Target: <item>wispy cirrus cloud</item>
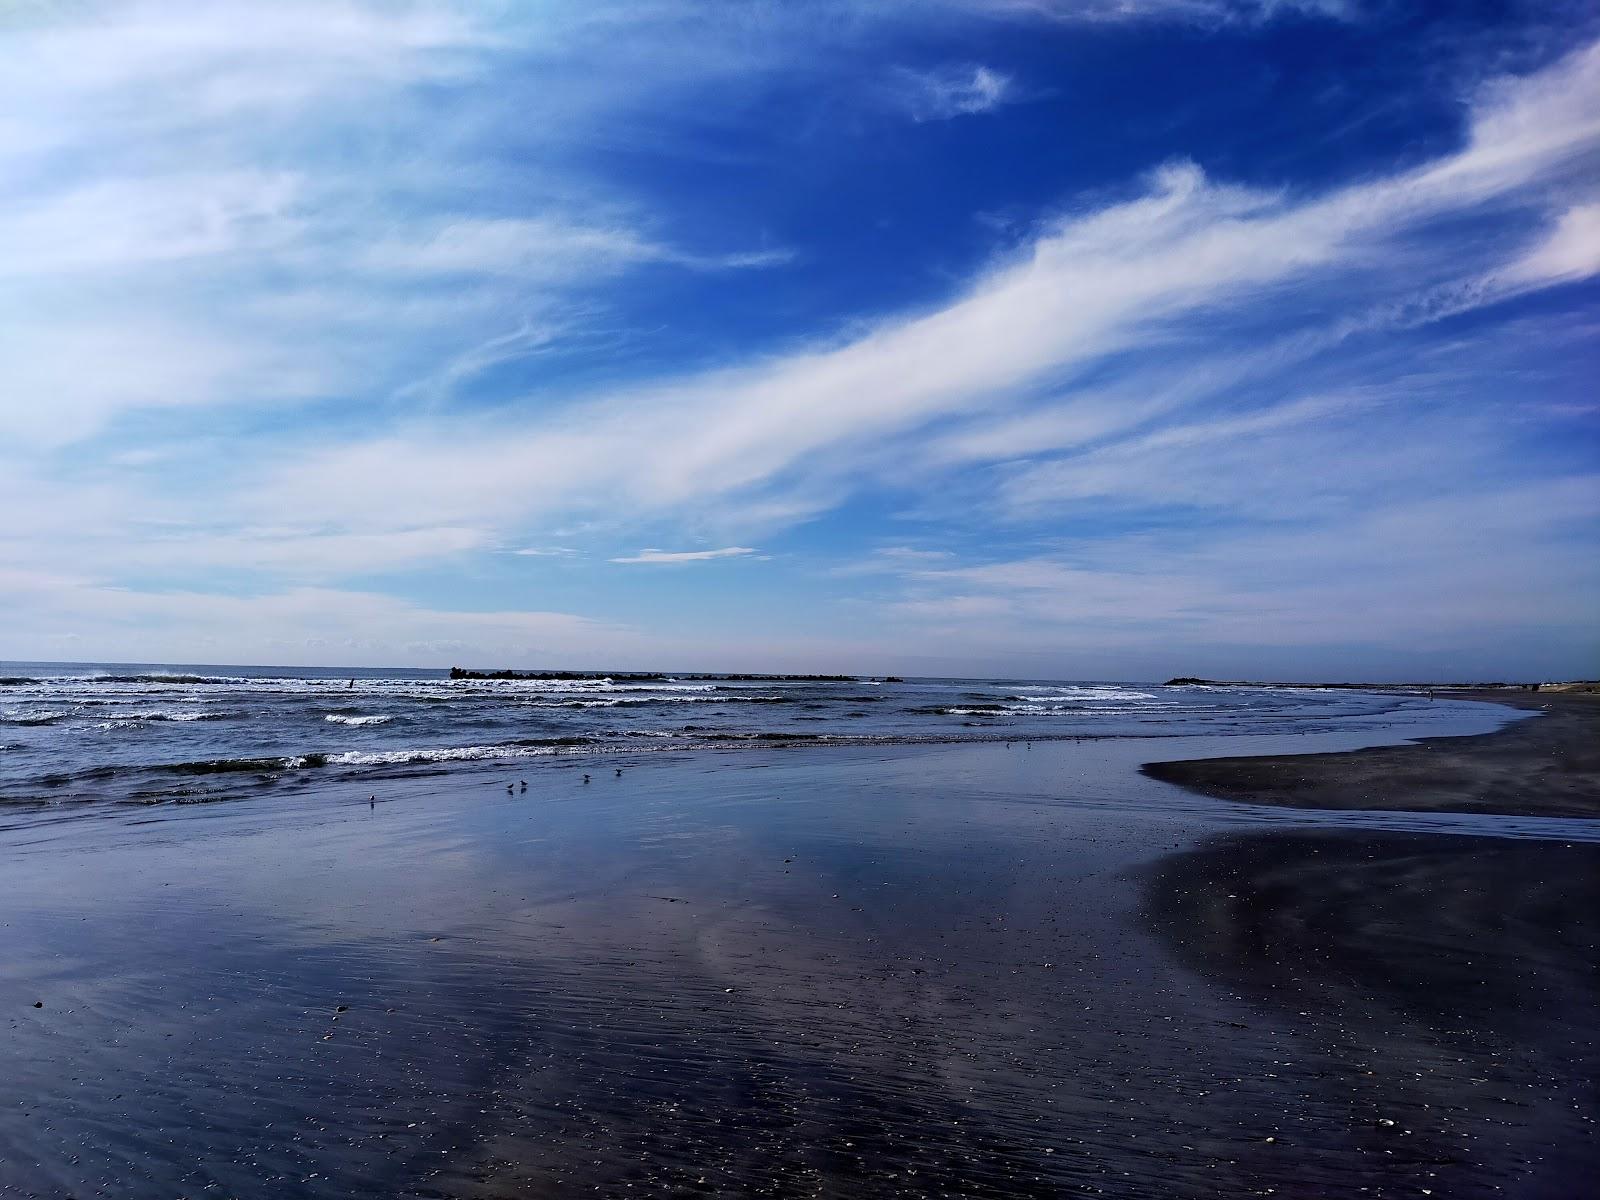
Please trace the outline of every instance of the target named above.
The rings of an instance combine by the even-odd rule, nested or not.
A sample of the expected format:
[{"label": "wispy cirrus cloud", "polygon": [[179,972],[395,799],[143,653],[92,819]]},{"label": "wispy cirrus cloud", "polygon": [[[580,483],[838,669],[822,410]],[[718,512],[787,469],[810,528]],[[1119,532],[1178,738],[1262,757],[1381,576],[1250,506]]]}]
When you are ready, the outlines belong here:
[{"label": "wispy cirrus cloud", "polygon": [[[1585,474],[1532,483],[1510,484],[1433,498],[1419,497],[1354,514],[1335,508],[1312,521],[1270,530],[1235,528],[1204,540],[1146,531],[1084,547],[1025,558],[905,569],[894,609],[936,638],[959,634],[1000,647],[1083,651],[1116,642],[1131,646],[1155,636],[1169,661],[1262,645],[1393,647],[1401,638],[1414,649],[1458,654],[1462,661],[1493,662],[1496,646],[1461,647],[1499,627],[1568,626],[1600,602],[1600,565],[1555,552],[1568,534],[1593,530],[1600,519],[1600,476]],[[1372,606],[1373,578],[1381,573],[1385,604]],[[1380,648],[1361,669],[1382,673]]]},{"label": "wispy cirrus cloud", "polygon": [[[1086,38],[1111,21],[1129,38],[1155,22],[1225,26],[1244,37],[1266,20],[1359,16],[1341,5],[1237,2],[854,4],[757,7],[735,18],[693,5],[563,4],[521,10],[439,3],[53,9],[5,28],[0,105],[0,563],[57,582],[69,605],[30,584],[0,605],[13,630],[107,623],[127,587],[150,630],[189,611],[222,632],[229,620],[339,624],[368,604],[394,639],[443,644],[447,613],[401,597],[408,587],[467,596],[459,580],[481,570],[503,614],[606,565],[745,559],[793,532],[858,604],[878,603],[881,636],[1003,646],[1007,619],[1070,648],[1088,625],[1245,630],[1250,586],[1275,594],[1285,641],[1352,595],[1266,577],[1296,535],[1422,613],[1423,572],[1387,571],[1390,559],[1435,564],[1423,492],[1469,520],[1476,488],[1514,503],[1554,477],[1572,489],[1591,407],[1545,383],[1583,353],[1548,317],[1514,331],[1497,316],[1513,305],[1557,307],[1597,276],[1600,48],[1588,44],[1541,68],[1466,91],[1454,141],[1439,129],[1309,182],[1249,154],[1154,157],[1111,175],[1063,175],[1056,208],[974,268],[942,258],[870,260],[914,189],[950,189],[950,173],[895,176],[911,160],[830,142],[821,174],[890,165],[880,211],[840,216],[820,190],[797,200],[786,185],[708,198],[691,185],[708,161],[783,162],[803,143],[846,138],[847,102],[881,113],[886,78],[899,111],[939,128],[894,127],[899,139],[957,143],[1037,108],[1030,73],[966,35],[1004,29]],[[1568,614],[1589,583],[1568,571],[1582,515],[1541,518],[1531,501],[1523,525],[1483,524],[1521,570],[1554,572],[1562,600],[1491,587],[1467,566],[1437,571],[1502,603],[1505,622]],[[794,270],[865,255],[860,271],[921,280],[891,306],[824,304]],[[793,246],[745,215],[810,205],[794,227],[848,233]],[[697,325],[681,282],[741,291]],[[830,72],[855,73],[832,107],[794,111]],[[1444,538],[1450,554],[1486,559],[1485,547]],[[603,579],[568,599],[605,606]],[[649,541],[720,549],[616,551]],[[520,634],[501,623],[485,645],[510,646]],[[1349,614],[1331,613],[1325,627],[1356,636]]]},{"label": "wispy cirrus cloud", "polygon": [[567,613],[514,609],[468,610],[431,607],[379,592],[313,587],[293,587],[239,595],[184,589],[139,590],[110,586],[82,573],[27,572],[0,568],[0,612],[6,613],[10,643],[44,659],[127,661],[129,647],[140,647],[159,661],[259,662],[290,665],[485,662],[543,662],[582,665],[608,654],[643,655],[650,642],[628,626]]},{"label": "wispy cirrus cloud", "polygon": [[1018,89],[1012,76],[983,65],[963,65],[932,69],[900,68],[891,75],[887,86],[889,98],[915,121],[943,120],[989,112],[1018,99]]},{"label": "wispy cirrus cloud", "polygon": [[1493,282],[1507,290],[1585,279],[1600,273],[1600,202],[1579,204],[1563,212],[1546,239],[1530,248],[1524,255],[1496,275]]},{"label": "wispy cirrus cloud", "polygon": [[586,225],[549,217],[529,219],[468,219],[453,221],[414,239],[379,243],[369,247],[367,261],[376,269],[427,275],[506,276],[519,280],[589,278],[647,264],[662,264],[701,270],[731,269],[779,265],[793,257],[790,251],[776,249],[702,255],[656,241],[629,227]]},{"label": "wispy cirrus cloud", "polygon": [[1113,23],[1176,21],[1208,26],[1238,23],[1256,23],[1285,18],[1355,20],[1373,7],[1361,0],[946,0],[951,4],[966,10],[993,16],[1026,19],[1042,18],[1064,22]]},{"label": "wispy cirrus cloud", "polygon": [[[1360,326],[1403,325],[1428,317],[1407,301],[1446,290],[1453,297],[1440,316],[1494,303],[1507,293],[1495,283],[1506,264],[1531,262],[1527,226],[1592,159],[1600,137],[1600,49],[1590,46],[1532,78],[1497,83],[1482,94],[1461,150],[1403,172],[1302,199],[1216,182],[1191,163],[1163,166],[1136,197],[1059,221],[944,307],[916,318],[886,321],[861,337],[777,359],[604,396],[550,418],[471,430],[456,424],[448,440],[423,426],[312,455],[287,467],[259,496],[275,508],[313,495],[330,518],[358,523],[400,514],[414,522],[425,512],[508,523],[623,497],[631,507],[667,511],[766,486],[813,460],[826,472],[872,462],[881,441],[956,418],[1033,408],[1030,420],[1070,424],[1117,417],[1081,411],[1062,381],[1141,345],[1153,362],[1164,348],[1269,313],[1277,324],[1300,322],[1303,337],[1280,336],[1267,344],[1268,367],[1276,371],[1344,336],[1327,332],[1326,299],[1368,311]],[[1432,254],[1418,252],[1419,236],[1438,225],[1500,211],[1520,214],[1507,232],[1462,243],[1445,233]],[[1569,281],[1571,261],[1563,254],[1556,276],[1516,275],[1517,290]],[[396,471],[419,482],[397,501],[384,482]],[[1029,407],[1032,389],[1055,386],[1054,402]],[[1407,259],[1403,274],[1390,269],[1396,254]]]},{"label": "wispy cirrus cloud", "polygon": [[753,548],[733,546],[714,549],[691,551],[667,551],[656,548],[646,548],[633,555],[614,557],[608,561],[623,564],[680,564],[732,558],[744,558],[760,553]]},{"label": "wispy cirrus cloud", "polygon": [[[497,342],[559,305],[568,331],[602,285],[640,268],[708,272],[781,266],[790,256],[783,246],[683,244],[627,194],[556,158],[608,105],[625,107],[653,85],[667,86],[662,69],[636,70],[596,92],[590,79],[548,78],[538,87],[505,88],[507,64],[554,60],[597,44],[630,54],[606,8],[557,8],[524,18],[441,1],[398,7],[360,3],[221,4],[203,12],[157,3],[41,11],[0,31],[7,60],[0,99],[0,309],[0,384],[11,397],[50,396],[57,414],[47,421],[26,400],[0,405],[0,434],[45,449],[91,436],[146,410],[371,401]],[[546,167],[538,190],[506,185],[521,174],[515,146],[531,121]],[[395,139],[426,147],[423,153],[394,153]],[[448,92],[461,107],[434,102]]]}]

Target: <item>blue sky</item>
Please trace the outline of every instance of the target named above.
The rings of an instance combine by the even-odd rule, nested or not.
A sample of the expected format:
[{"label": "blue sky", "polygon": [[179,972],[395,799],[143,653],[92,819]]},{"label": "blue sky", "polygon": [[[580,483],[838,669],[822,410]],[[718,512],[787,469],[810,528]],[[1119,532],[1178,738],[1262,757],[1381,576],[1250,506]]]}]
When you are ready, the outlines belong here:
[{"label": "blue sky", "polygon": [[1594,677],[1600,666],[1600,22],[1578,3],[1410,5],[1394,0],[818,0],[812,3],[25,4],[0,19],[0,658],[82,660],[847,670],[1140,679],[1178,673],[1295,678]]}]

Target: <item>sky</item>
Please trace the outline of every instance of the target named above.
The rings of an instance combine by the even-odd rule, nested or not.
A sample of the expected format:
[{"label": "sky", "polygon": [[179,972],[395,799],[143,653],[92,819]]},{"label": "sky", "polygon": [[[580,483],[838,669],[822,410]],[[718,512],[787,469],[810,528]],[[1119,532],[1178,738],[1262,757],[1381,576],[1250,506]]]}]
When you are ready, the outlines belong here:
[{"label": "sky", "polygon": [[1600,15],[1586,4],[1291,0],[870,0],[160,3],[19,2],[0,7],[0,658],[17,660],[819,671],[1052,678],[1544,679],[1600,676]]}]

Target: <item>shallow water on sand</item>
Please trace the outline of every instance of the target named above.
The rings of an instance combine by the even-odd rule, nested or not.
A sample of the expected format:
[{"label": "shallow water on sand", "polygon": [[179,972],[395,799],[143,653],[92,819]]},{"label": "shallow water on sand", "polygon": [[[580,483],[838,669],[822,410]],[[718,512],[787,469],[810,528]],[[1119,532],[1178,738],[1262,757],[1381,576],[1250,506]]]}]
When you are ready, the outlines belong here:
[{"label": "shallow water on sand", "polygon": [[[565,1193],[856,1195],[1338,1195],[1553,1195],[1593,1158],[1593,1115],[1582,1106],[1583,1053],[1490,1019],[1462,1029],[1423,1020],[1377,989],[1306,998],[1266,968],[1228,975],[1176,952],[1173,931],[1147,918],[1160,856],[1203,852],[1219,838],[1274,839],[1306,814],[1232,809],[1138,776],[1139,745],[1117,740],[717,752],[584,760],[530,774],[457,774],[320,788],[207,808],[116,809],[101,820],[17,820],[0,841],[0,935],[0,1181],[19,1196],[490,1196]],[[1376,738],[1371,734],[1175,740],[1163,756],[1331,748]],[[1541,980],[1565,980],[1564,1002],[1594,1004],[1595,989],[1558,960]],[[1317,975],[1310,955],[1290,975]],[[1485,729],[1504,713],[1478,709]]]}]

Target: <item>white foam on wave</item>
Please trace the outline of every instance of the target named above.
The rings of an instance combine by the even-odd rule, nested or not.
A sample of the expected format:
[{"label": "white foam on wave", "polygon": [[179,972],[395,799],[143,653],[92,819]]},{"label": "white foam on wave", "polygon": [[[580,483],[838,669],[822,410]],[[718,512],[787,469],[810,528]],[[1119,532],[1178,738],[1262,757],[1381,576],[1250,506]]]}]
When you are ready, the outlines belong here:
[{"label": "white foam on wave", "polygon": [[1051,687],[1033,686],[1018,687],[1015,691],[1034,701],[1060,700],[1087,701],[1129,701],[1158,699],[1153,693],[1109,686],[1086,685],[1082,686],[1068,686]]},{"label": "white foam on wave", "polygon": [[569,679],[518,678],[510,679],[466,679],[428,682],[433,686],[443,686],[446,690],[458,692],[488,691],[493,692],[524,692],[560,694],[580,694],[631,692],[696,692],[717,690],[715,683],[683,682],[669,680],[649,681],[616,681],[608,677],[601,678]]},{"label": "white foam on wave", "polygon": [[782,702],[788,698],[775,696],[692,696],[656,695],[654,696],[599,699],[532,700],[520,702],[528,707],[545,708],[589,708],[638,707],[659,704],[701,704]]},{"label": "white foam on wave", "polygon": [[630,704],[636,705],[642,702],[637,700],[608,699],[598,700],[563,700],[527,701],[523,702],[527,707],[544,708],[605,708],[614,707]]},{"label": "white foam on wave", "polygon": [[110,719],[96,723],[93,727],[100,730],[144,728],[154,724],[183,723],[218,719],[220,714],[194,711],[145,710],[118,713]]},{"label": "white foam on wave", "polygon": [[715,690],[716,685],[711,683],[683,683],[664,680],[647,682],[633,681],[617,682],[608,678],[601,679],[565,680],[534,679],[505,681],[495,681],[517,684],[528,690],[562,693],[607,692],[699,692]]},{"label": "white foam on wave", "polygon": [[0,721],[20,726],[47,725],[69,715],[66,711],[29,711],[14,709],[0,710]]},{"label": "white foam on wave", "polygon": [[[594,746],[522,746],[501,744],[449,748],[405,749],[386,751],[349,751],[327,755],[325,761],[328,765],[357,766],[395,765],[413,763],[472,761],[487,759],[541,757],[578,752],[594,752]],[[289,764],[296,766],[306,765],[302,758]]]},{"label": "white foam on wave", "polygon": [[389,715],[368,715],[362,716],[338,714],[329,714],[324,717],[325,722],[355,726],[366,726],[384,724],[390,722],[393,718]]}]

